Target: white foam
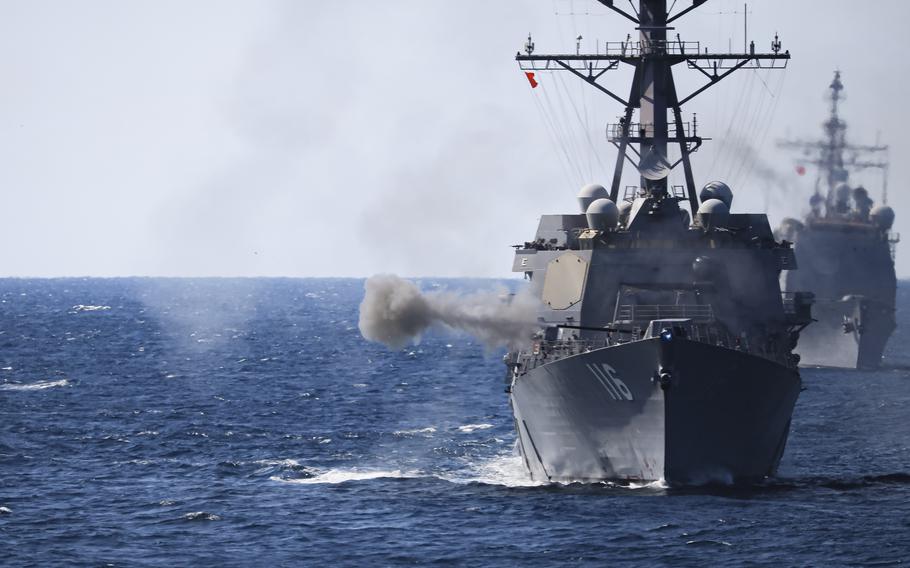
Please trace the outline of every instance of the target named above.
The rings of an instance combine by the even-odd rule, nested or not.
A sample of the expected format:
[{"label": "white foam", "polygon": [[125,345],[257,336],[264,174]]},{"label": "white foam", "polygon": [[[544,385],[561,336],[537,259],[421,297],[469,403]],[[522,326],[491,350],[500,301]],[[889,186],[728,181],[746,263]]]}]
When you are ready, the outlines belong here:
[{"label": "white foam", "polygon": [[545,482],[533,480],[527,470],[520,455],[510,453],[497,456],[483,462],[473,465],[471,469],[462,475],[448,476],[444,477],[445,480],[455,483],[479,483],[489,485],[496,485],[508,487],[531,487],[545,485]]},{"label": "white foam", "polygon": [[420,434],[430,434],[436,432],[436,428],[431,426],[432,427],[428,427],[416,429],[402,430],[393,432],[394,435],[398,436]]},{"label": "white foam", "polygon": [[35,383],[25,384],[8,383],[0,385],[0,390],[17,391],[24,391],[41,390],[56,387],[62,387],[70,385],[67,379],[60,379],[62,380],[50,381],[40,381]]},{"label": "white foam", "polygon": [[387,478],[412,478],[421,477],[415,472],[403,472],[400,470],[362,470],[354,468],[352,469],[331,469],[309,478],[286,479],[279,477],[271,477],[270,480],[288,483],[303,484],[336,484],[354,481],[362,481]]},{"label": "white foam", "polygon": [[631,483],[626,487],[629,489],[666,489],[669,487],[664,479],[659,479],[654,481],[649,482],[637,483]]},{"label": "white foam", "polygon": [[204,511],[197,511],[195,512],[188,513],[182,516],[183,520],[195,521],[199,520],[210,521],[215,521],[220,520],[220,516],[212,513],[208,513]]},{"label": "white foam", "polygon": [[72,310],[76,312],[82,312],[101,311],[110,310],[111,308],[110,306],[96,305],[84,305],[80,304],[72,307]]},{"label": "white foam", "polygon": [[0,514],[11,514],[12,512],[12,510],[6,507],[0,507]]},{"label": "white foam", "polygon": [[293,467],[297,467],[300,465],[298,461],[293,459],[264,459],[260,460],[253,461],[254,464],[266,466]]},{"label": "white foam", "polygon": [[464,433],[470,433],[479,430],[483,430],[493,428],[493,424],[484,423],[479,424],[469,424],[458,427],[458,430]]},{"label": "white foam", "polygon": [[[455,483],[477,483],[510,487],[534,487],[548,485],[569,485],[573,483],[603,483],[582,480],[574,481],[559,481],[537,480],[532,479],[524,464],[524,460],[518,452],[514,452],[498,455],[484,461],[471,465],[466,472],[448,476],[441,476],[444,480]],[[668,487],[663,479],[644,483],[632,483],[625,485],[609,483],[619,489],[664,489]]]}]

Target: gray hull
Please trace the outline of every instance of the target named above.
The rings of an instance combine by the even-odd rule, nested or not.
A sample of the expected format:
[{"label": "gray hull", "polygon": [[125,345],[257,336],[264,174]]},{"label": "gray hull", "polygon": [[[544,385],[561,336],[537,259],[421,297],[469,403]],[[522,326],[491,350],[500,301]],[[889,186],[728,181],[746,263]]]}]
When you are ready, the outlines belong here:
[{"label": "gray hull", "polygon": [[880,365],[885,346],[895,327],[893,311],[858,297],[839,300],[816,300],[812,310],[815,321],[801,332],[796,351],[801,357],[800,365],[848,368],[875,368]]},{"label": "gray hull", "polygon": [[[798,372],[768,360],[729,349],[681,339],[666,343],[656,338],[604,348],[545,364],[515,379],[511,396],[522,453],[533,478],[558,481],[593,480],[664,480],[672,484],[698,484],[712,482],[746,482],[773,475],[781,458],[789,430],[789,421],[801,386]],[[659,369],[670,370],[672,377],[664,390],[657,375]]]}]

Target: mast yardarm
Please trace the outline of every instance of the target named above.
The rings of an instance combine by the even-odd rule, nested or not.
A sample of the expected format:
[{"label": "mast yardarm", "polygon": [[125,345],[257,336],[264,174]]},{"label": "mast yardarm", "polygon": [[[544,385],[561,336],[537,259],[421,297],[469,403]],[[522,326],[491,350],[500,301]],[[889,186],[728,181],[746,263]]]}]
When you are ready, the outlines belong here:
[{"label": "mast yardarm", "polygon": [[[750,43],[748,53],[710,53],[697,42],[684,41],[670,24],[708,0],[693,0],[691,5],[672,14],[667,10],[667,0],[639,0],[638,12],[633,15],[614,5],[613,0],[597,0],[603,5],[636,24],[639,35],[638,42],[628,38],[624,41],[607,43],[597,47],[598,54],[535,54],[532,47],[515,56],[523,71],[568,71],[604,94],[623,105],[625,111],[619,123],[608,126],[608,139],[618,150],[610,194],[611,201],[617,202],[625,160],[635,164],[641,177],[641,188],[651,197],[662,199],[668,196],[667,178],[671,170],[682,164],[686,182],[686,193],[692,212],[697,211],[699,204],[689,156],[707,139],[698,136],[694,123],[683,122],[682,106],[735,71],[741,69],[784,69],[790,57],[789,51],[782,52],[778,36],[768,44],[772,51],[768,53],[757,53],[754,42]],[[673,76],[673,67],[682,63],[706,76],[707,83],[682,97],[677,91]],[[622,63],[635,69],[632,83],[626,99],[601,83],[601,78],[608,71],[617,69]],[[680,158],[673,163],[669,161],[669,147],[678,146]],[[526,46],[534,46],[530,36]],[[637,109],[638,121],[634,122]]]},{"label": "mast yardarm", "polygon": [[[888,156],[889,147],[878,143],[871,145],[856,145],[848,143],[846,139],[847,123],[840,117],[840,104],[844,99],[844,86],[841,80],[841,72],[837,70],[830,85],[828,97],[830,101],[829,115],[823,126],[825,135],[823,139],[815,141],[798,139],[777,141],[778,147],[798,151],[813,157],[806,159],[800,159],[800,163],[808,163],[817,166],[819,170],[819,181],[823,180],[827,188],[827,203],[833,203],[835,190],[840,185],[849,181],[849,170],[877,169],[882,171],[882,204],[887,204],[887,188],[889,161]],[[820,190],[816,185],[816,196]]]}]

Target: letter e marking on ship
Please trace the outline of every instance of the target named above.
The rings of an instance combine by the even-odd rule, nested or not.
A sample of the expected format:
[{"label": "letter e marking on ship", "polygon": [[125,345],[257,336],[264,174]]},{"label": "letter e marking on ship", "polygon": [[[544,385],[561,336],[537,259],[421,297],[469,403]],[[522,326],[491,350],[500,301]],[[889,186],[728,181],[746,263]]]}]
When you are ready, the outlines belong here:
[{"label": "letter e marking on ship", "polygon": [[630,389],[622,380],[617,377],[617,371],[608,364],[587,364],[586,366],[614,400],[621,401],[630,401],[634,399]]}]

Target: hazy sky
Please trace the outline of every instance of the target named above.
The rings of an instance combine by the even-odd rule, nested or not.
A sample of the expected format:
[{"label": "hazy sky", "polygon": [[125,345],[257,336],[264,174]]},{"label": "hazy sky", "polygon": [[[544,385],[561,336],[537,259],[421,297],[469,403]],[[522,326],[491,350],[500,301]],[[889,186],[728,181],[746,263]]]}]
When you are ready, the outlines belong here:
[{"label": "hazy sky", "polygon": [[[540,53],[573,51],[580,33],[584,49],[594,51],[595,41],[622,40],[633,29],[592,0],[503,0],[95,1],[0,1],[0,157],[4,214],[0,230],[0,276],[238,275],[363,276],[379,272],[440,276],[501,276],[509,274],[513,244],[532,238],[540,213],[575,212],[574,192],[588,180],[608,184],[615,150],[605,142],[604,125],[622,113],[618,104],[563,74],[541,75],[541,88],[532,91],[512,58],[532,31]],[[765,52],[776,30],[794,58],[787,72],[740,71],[689,104],[686,113],[697,112],[701,135],[714,138],[693,158],[697,184],[724,178],[734,187],[734,212],[768,211],[774,224],[783,216],[802,214],[815,174],[796,177],[793,157],[775,150],[775,140],[784,136],[818,137],[827,110],[824,95],[835,68],[842,70],[848,96],[842,111],[853,143],[873,143],[878,133],[891,147],[891,203],[897,211],[896,230],[910,235],[910,196],[907,191],[910,120],[904,99],[910,91],[910,60],[902,59],[910,4],[904,0],[764,0],[749,3],[749,36]],[[716,51],[743,44],[742,1],[713,0],[676,24],[681,37]],[[910,242],[898,246],[898,274],[910,277]],[[683,92],[701,83],[698,72],[676,71]],[[629,76],[621,72],[603,79],[620,91],[627,91]],[[878,200],[879,176],[858,177]]]}]

